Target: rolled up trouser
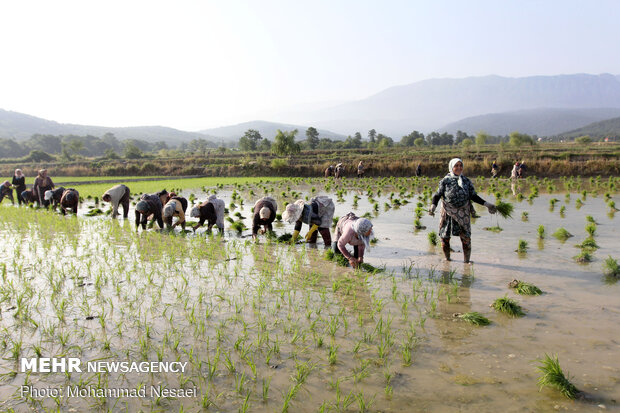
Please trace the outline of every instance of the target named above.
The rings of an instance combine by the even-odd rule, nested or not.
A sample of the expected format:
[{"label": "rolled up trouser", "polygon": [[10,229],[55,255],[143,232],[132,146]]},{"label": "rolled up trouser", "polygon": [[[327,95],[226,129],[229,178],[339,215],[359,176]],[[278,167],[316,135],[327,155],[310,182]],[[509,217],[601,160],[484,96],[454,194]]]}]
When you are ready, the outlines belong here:
[{"label": "rolled up trouser", "polygon": [[[326,246],[330,246],[332,244],[331,239],[331,233],[329,229],[330,228],[318,228],[318,233],[320,233]],[[316,243],[317,241],[318,235],[317,237],[317,232],[314,232],[308,240],[308,243]]]}]

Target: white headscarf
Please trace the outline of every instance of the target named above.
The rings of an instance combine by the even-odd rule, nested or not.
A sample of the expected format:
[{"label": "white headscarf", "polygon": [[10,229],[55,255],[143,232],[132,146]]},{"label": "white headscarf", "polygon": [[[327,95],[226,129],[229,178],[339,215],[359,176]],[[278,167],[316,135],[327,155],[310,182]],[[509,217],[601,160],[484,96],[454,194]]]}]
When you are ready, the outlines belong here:
[{"label": "white headscarf", "polygon": [[21,169],[16,169],[14,175],[18,178],[22,178],[20,177],[24,176]]},{"label": "white headscarf", "polygon": [[372,225],[371,221],[365,218],[359,218],[352,223],[353,228],[357,234],[358,238],[364,242],[366,248],[370,249],[370,239],[374,237],[374,232],[372,231],[369,236],[364,235],[370,230],[372,230],[373,224]]},{"label": "white headscarf", "polygon": [[263,207],[259,210],[259,215],[260,219],[265,220],[269,219],[271,215],[271,211],[267,206]]},{"label": "white headscarf", "polygon": [[190,211],[190,217],[195,218],[200,217],[200,211],[199,207],[193,207]]},{"label": "white headscarf", "polygon": [[449,175],[454,178],[458,177],[458,183],[459,187],[463,188],[463,183],[462,176],[462,172],[461,175],[457,175],[453,173],[453,168],[456,163],[460,162],[464,165],[462,160],[459,158],[453,158],[449,163]]},{"label": "white headscarf", "polygon": [[51,190],[46,190],[44,194],[44,200],[47,201],[51,200],[53,196],[53,194]]},{"label": "white headscarf", "polygon": [[169,201],[164,208],[164,211],[163,216],[165,217],[169,217],[173,216],[176,209],[176,202],[178,201]]}]

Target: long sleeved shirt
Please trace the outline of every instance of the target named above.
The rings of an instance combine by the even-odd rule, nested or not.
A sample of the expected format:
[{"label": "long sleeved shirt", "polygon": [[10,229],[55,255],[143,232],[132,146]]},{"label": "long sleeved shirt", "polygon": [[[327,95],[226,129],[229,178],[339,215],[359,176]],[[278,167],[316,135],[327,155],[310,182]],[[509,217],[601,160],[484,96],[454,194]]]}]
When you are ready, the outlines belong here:
[{"label": "long sleeved shirt", "polygon": [[[185,223],[185,210],[187,207],[187,201],[185,198],[177,197],[173,197],[165,204],[164,208],[174,202],[175,207],[173,215],[178,216],[179,219],[177,223],[181,225]],[[172,218],[173,217],[169,217],[171,225]]]},{"label": "long sleeved shirt", "polygon": [[126,185],[120,184],[111,188],[103,194],[103,196],[108,195],[110,196],[110,202],[112,206],[112,216],[114,217],[118,215],[118,208],[122,198],[127,194],[128,197],[129,189]]},{"label": "long sleeved shirt", "polygon": [[[274,203],[270,200],[263,198],[256,203],[254,207],[253,219],[252,234],[256,235],[260,226],[264,225],[267,231],[273,231],[272,224],[275,219],[276,215],[276,208],[274,207]],[[260,218],[259,211],[264,207],[269,208],[271,212],[270,217],[264,220]]]},{"label": "long sleeved shirt", "polygon": [[310,204],[305,204],[301,215],[299,220],[295,224],[295,230],[300,231],[303,223],[307,223],[309,225],[315,224],[320,227],[321,223],[321,218],[318,214],[318,205],[315,201]]},{"label": "long sleeved shirt", "polygon": [[63,214],[67,209],[70,209],[77,214],[77,212],[79,201],[79,192],[72,188],[65,189],[60,200],[60,205],[63,210]]},{"label": "long sleeved shirt", "polygon": [[346,248],[347,244],[358,247],[359,258],[363,258],[365,249],[365,245],[363,241],[358,237],[356,232],[353,227],[354,220],[348,220],[343,223],[342,227],[337,230],[337,234],[341,234],[340,235],[337,240],[337,245],[342,254],[349,260],[352,256]]},{"label": "long sleeved shirt", "polygon": [[140,201],[146,201],[148,208],[146,212],[142,213],[136,210],[135,212],[136,220],[136,226],[137,228],[140,224],[144,230],[146,228],[148,217],[152,214],[154,218],[152,219],[156,220],[160,228],[164,229],[164,225],[162,215],[162,204],[161,200],[159,196],[155,194],[145,194],[141,196]]},{"label": "long sleeved shirt", "polygon": [[18,176],[13,176],[12,181],[12,185],[16,186],[16,190],[20,193],[26,189],[25,178],[25,176],[17,177]]}]

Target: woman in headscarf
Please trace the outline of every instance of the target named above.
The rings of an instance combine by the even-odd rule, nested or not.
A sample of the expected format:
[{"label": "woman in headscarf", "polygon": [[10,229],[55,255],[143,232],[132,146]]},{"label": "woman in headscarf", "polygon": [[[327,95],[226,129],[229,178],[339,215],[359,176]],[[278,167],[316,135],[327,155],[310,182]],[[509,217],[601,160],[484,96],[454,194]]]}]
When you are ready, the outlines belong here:
[{"label": "woman in headscarf", "polygon": [[330,165],[325,169],[324,174],[325,178],[328,178],[332,176],[334,172],[334,166],[332,165]]},{"label": "woman in headscarf", "polygon": [[13,191],[13,189],[10,182],[9,181],[6,181],[0,185],[0,204],[5,197],[6,197],[10,199],[12,203],[13,204],[14,204]]},{"label": "woman in headscarf", "polygon": [[360,160],[360,161],[357,168],[357,177],[359,178],[363,177],[364,171],[364,165],[362,160]]},{"label": "woman in headscarf", "polygon": [[224,224],[225,204],[223,200],[219,199],[214,195],[211,195],[205,202],[191,209],[190,214],[191,218],[199,218],[199,222],[193,228],[194,231],[208,221],[207,231],[211,231],[212,227],[216,225],[222,235],[224,231]]},{"label": "woman in headscarf", "polygon": [[23,174],[21,169],[16,169],[13,176],[12,180],[12,184],[15,188],[17,196],[18,203],[20,206],[23,202],[25,205],[26,201],[22,197],[22,192],[26,190],[25,177]]},{"label": "woman in headscarf", "polygon": [[165,189],[155,194],[143,194],[136,205],[135,212],[136,231],[141,224],[143,230],[146,230],[146,226],[149,216],[153,216],[152,221],[156,220],[160,228],[163,229],[164,225],[162,215],[163,204],[167,197],[168,193]]},{"label": "woman in headscarf", "polygon": [[[164,205],[163,210],[163,216],[164,222],[168,227],[173,229],[178,225],[182,226],[184,231],[186,223],[185,216],[185,211],[187,210],[188,202],[185,198],[177,196],[175,194],[169,198],[168,202]],[[179,217],[176,223],[172,224],[173,216]]]},{"label": "woman in headscarf", "polygon": [[471,225],[470,221],[472,205],[471,201],[485,206],[492,214],[496,212],[496,206],[487,202],[478,196],[470,180],[463,175],[463,163],[461,159],[455,158],[449,162],[449,173],[440,181],[437,192],[433,195],[431,207],[429,213],[433,216],[439,200],[442,199],[442,206],[440,214],[439,233],[442,243],[443,250],[446,260],[450,261],[450,235],[459,236],[462,242],[465,263],[469,263],[471,254]]},{"label": "woman in headscarf", "polygon": [[59,204],[63,215],[65,215],[68,210],[72,211],[76,216],[78,211],[79,199],[79,192],[72,188],[70,188],[63,191]]},{"label": "woman in headscarf", "polygon": [[253,217],[252,236],[255,241],[261,224],[265,228],[261,233],[269,232],[273,232],[272,224],[276,217],[277,205],[275,199],[268,197],[263,197],[255,203],[253,211]]},{"label": "woman in headscarf", "polygon": [[520,162],[517,161],[514,165],[511,172],[511,178],[514,179],[518,179],[519,177],[520,166]]},{"label": "woman in headscarf", "polygon": [[[370,239],[374,236],[372,228],[373,224],[367,219],[358,217],[351,212],[339,219],[336,228],[336,240],[333,246],[334,253],[343,255],[348,259],[349,263],[353,268],[357,268],[363,261],[365,249],[370,247]],[[353,255],[350,254],[346,247],[347,244],[352,245],[354,249]]]},{"label": "woman in headscarf", "polygon": [[119,205],[123,205],[123,215],[126,220],[128,216],[130,201],[130,189],[126,185],[120,184],[111,188],[105,192],[102,196],[102,201],[111,203],[112,207],[112,219],[119,215],[118,211]]},{"label": "woman in headscarf", "polygon": [[338,163],[335,168],[335,178],[341,178],[344,174],[344,168],[342,164],[343,163]]},{"label": "woman in headscarf", "polygon": [[33,187],[33,191],[40,206],[48,207],[49,202],[44,200],[44,196],[46,191],[53,189],[55,186],[52,180],[47,174],[47,169],[42,169],[38,171],[38,175],[35,179]]},{"label": "woman in headscarf", "polygon": [[311,199],[310,203],[306,204],[303,200],[299,200],[294,203],[288,205],[282,215],[282,219],[289,223],[295,223],[295,229],[291,240],[295,242],[299,235],[303,223],[307,223],[310,228],[306,237],[307,243],[316,243],[317,239],[317,229],[324,241],[325,246],[331,246],[331,239],[330,228],[335,208],[333,201],[328,196],[320,196]]}]

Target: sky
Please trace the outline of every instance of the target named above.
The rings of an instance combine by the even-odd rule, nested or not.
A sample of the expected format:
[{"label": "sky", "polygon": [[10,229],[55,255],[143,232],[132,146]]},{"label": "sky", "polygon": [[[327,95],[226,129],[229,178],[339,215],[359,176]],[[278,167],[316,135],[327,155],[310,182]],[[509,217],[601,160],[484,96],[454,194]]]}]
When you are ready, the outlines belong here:
[{"label": "sky", "polygon": [[287,121],[285,113],[365,98],[387,88],[433,78],[459,78],[493,74],[512,77],[582,73],[620,73],[620,0],[502,0],[376,0],[230,0],[212,1],[108,0],[104,1],[22,0],[0,1],[0,108],[60,122],[113,127],[159,125],[191,131],[255,120]]}]

